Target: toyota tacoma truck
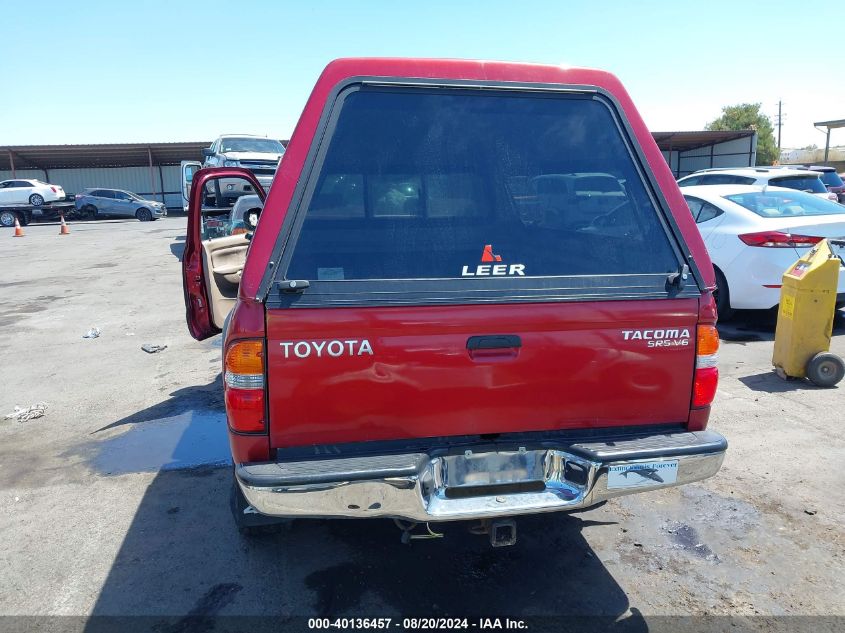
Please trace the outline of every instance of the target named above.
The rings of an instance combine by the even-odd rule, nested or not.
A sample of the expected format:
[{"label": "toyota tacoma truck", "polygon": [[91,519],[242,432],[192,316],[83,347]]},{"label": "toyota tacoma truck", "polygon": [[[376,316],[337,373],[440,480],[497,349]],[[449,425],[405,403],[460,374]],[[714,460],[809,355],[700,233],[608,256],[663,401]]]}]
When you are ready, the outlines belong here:
[{"label": "toyota tacoma truck", "polygon": [[[727,447],[726,439],[706,427],[718,380],[714,271],[696,226],[665,161],[622,84],[604,71],[515,63],[446,60],[342,59],[328,64],[310,95],[268,195],[250,172],[234,168],[202,169],[193,178],[183,270],[188,327],[196,340],[223,333],[223,379],[228,430],[234,465],[232,507],[240,529],[294,517],[393,518],[407,531],[415,524],[479,519],[496,545],[515,539],[513,516],[585,509],[615,497],[695,482],[718,473]],[[207,238],[201,194],[211,180],[231,178],[248,180],[264,204],[254,232]]]}]

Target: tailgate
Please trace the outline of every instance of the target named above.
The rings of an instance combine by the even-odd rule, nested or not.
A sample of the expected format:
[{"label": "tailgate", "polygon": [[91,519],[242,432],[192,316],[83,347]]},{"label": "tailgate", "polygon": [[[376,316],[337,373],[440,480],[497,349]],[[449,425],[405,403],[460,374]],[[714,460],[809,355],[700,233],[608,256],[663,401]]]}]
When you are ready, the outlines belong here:
[{"label": "tailgate", "polygon": [[273,447],[360,441],[685,422],[688,418],[695,360],[694,336],[699,301],[692,299],[502,305],[313,309],[271,309],[267,311],[270,438]]}]

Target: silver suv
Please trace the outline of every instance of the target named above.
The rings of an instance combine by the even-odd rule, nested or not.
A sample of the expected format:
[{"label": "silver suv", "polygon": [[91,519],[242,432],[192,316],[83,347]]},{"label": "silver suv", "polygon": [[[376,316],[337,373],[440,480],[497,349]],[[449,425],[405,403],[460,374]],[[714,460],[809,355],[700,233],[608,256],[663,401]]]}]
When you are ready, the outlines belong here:
[{"label": "silver suv", "polygon": [[[204,160],[203,167],[239,167],[251,170],[265,190],[269,190],[280,160],[285,150],[280,141],[263,137],[239,134],[241,135],[221,135],[210,147],[203,150]],[[241,195],[253,193],[253,188],[240,179],[222,179],[219,183],[221,203],[229,207]],[[216,190],[211,196],[218,198]]]}]

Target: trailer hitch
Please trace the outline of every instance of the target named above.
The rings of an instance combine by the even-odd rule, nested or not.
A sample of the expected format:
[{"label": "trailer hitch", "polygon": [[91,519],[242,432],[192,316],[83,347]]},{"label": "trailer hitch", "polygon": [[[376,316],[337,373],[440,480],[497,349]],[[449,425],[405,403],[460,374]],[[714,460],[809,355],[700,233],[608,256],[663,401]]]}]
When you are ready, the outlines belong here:
[{"label": "trailer hitch", "polygon": [[502,547],[514,545],[517,539],[517,532],[516,521],[513,519],[505,519],[489,520],[485,519],[470,527],[470,533],[481,535],[488,534],[491,547]]}]

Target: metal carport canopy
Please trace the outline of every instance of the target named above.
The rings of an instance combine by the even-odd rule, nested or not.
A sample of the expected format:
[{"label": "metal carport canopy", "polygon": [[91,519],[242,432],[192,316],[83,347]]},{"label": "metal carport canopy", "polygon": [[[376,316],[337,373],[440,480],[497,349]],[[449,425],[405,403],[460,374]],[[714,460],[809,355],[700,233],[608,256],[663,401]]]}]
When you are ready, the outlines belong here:
[{"label": "metal carport canopy", "polygon": [[33,169],[45,170],[71,168],[110,167],[133,167],[153,165],[177,165],[183,160],[203,160],[202,149],[209,146],[211,142],[174,142],[172,143],[128,143],[112,144],[0,146],[0,170]]},{"label": "metal carport canopy", "polygon": [[[32,145],[0,146],[0,170],[25,169],[49,170],[54,169],[96,167],[133,167],[153,165],[177,165],[183,160],[203,160],[202,149],[211,145],[210,141],[192,142],[148,143],[83,144],[77,145]],[[753,135],[753,130],[734,131],[701,131],[655,132],[651,133],[662,151],[685,151]]]},{"label": "metal carport canopy", "polygon": [[727,131],[719,130],[689,131],[663,132],[651,132],[661,151],[677,151],[682,152],[733,140],[749,137],[755,134],[755,130],[746,130]]},{"label": "metal carport canopy", "polygon": [[824,156],[824,163],[826,164],[828,160],[830,144],[830,130],[845,127],[845,119],[840,119],[838,120],[832,120],[813,123],[816,128],[823,127],[827,128],[826,135],[826,140]]}]

